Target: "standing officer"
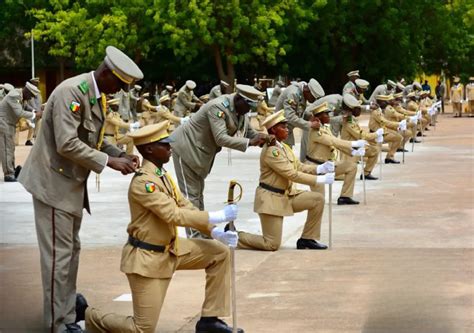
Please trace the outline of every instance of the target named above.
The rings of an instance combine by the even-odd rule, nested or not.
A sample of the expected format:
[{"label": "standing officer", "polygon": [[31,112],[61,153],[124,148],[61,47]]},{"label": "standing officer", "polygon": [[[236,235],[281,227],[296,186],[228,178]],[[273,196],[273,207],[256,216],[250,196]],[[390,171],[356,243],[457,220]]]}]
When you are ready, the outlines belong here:
[{"label": "standing officer", "polygon": [[[260,157],[260,174],[259,185],[255,192],[254,211],[259,214],[262,230],[262,235],[257,235],[244,232],[239,232],[238,248],[252,249],[268,251],[275,251],[279,249],[282,239],[283,216],[292,216],[296,212],[307,211],[307,217],[301,237],[297,242],[297,249],[305,249],[322,250],[328,247],[318,241],[320,237],[321,221],[324,208],[324,198],[320,193],[298,190],[293,183],[298,183],[312,186],[318,183],[332,184],[334,180],[334,173],[319,176],[315,174],[333,172],[334,166],[329,163],[322,166],[307,165],[300,163],[289,146],[284,143],[288,136],[289,132],[283,110],[271,115],[265,120],[264,124],[269,134],[275,135],[276,141],[264,144]],[[328,171],[327,167],[333,168]]]},{"label": "standing officer", "polygon": [[303,81],[298,82],[294,82],[284,90],[278,99],[275,106],[275,111],[284,110],[284,115],[288,122],[289,135],[285,142],[292,147],[295,143],[293,129],[297,127],[307,131],[311,128],[319,128],[319,122],[311,122],[303,119],[302,115],[306,107],[306,102],[314,103],[316,99],[324,96],[324,91],[318,81],[313,78],[307,83]]},{"label": "standing officer", "polygon": [[[343,111],[348,115],[344,119],[341,134],[341,139],[351,141],[362,140],[366,140],[367,144],[365,147],[365,153],[366,161],[364,165],[364,170],[363,170],[366,180],[375,180],[379,179],[371,174],[377,162],[380,151],[377,145],[377,142],[383,142],[383,134],[384,130],[381,128],[377,129],[374,133],[371,133],[366,130],[361,128],[357,119],[361,113],[361,108],[360,101],[356,99],[353,95],[348,94],[344,94],[344,100]],[[342,159],[350,159],[356,164],[360,158],[356,156],[351,156],[344,154]],[[362,174],[359,178],[362,179]]]},{"label": "standing officer", "polygon": [[19,180],[33,197],[33,201],[37,234],[40,251],[43,288],[45,323],[51,332],[83,332],[75,322],[76,282],[79,261],[80,245],[79,232],[84,208],[90,213],[87,189],[87,180],[91,170],[99,174],[108,166],[125,174],[134,172],[139,162],[138,157],[127,155],[115,146],[109,144],[104,136],[104,123],[106,115],[106,94],[113,94],[121,89],[128,90],[130,85],[143,78],[143,74],[134,62],[122,52],[113,46],[107,46],[105,59],[95,71],[79,75],[66,80],[57,86],[49,98],[44,113],[42,128],[20,175]]},{"label": "standing officer", "polygon": [[375,103],[377,100],[377,96],[382,95],[390,95],[396,88],[396,84],[393,80],[389,80],[388,79],[387,84],[381,84],[376,87],[372,93],[369,99],[369,101]]},{"label": "standing officer", "polygon": [[[349,159],[338,160],[338,153],[340,152],[349,156],[364,156],[366,141],[362,140],[348,141],[336,138],[330,129],[329,104],[326,102],[320,105],[311,107],[308,111],[312,113],[314,118],[318,119],[322,125],[318,130],[311,129],[309,132],[307,156],[306,157],[306,163],[313,165],[322,165],[330,160],[334,164],[336,177],[343,176],[344,181],[338,201],[338,205],[350,205],[359,204],[357,200],[352,199],[354,190],[355,179],[357,171],[357,165],[353,160]],[[324,198],[324,186],[320,184],[311,184],[311,190],[320,193]]]},{"label": "standing officer", "polygon": [[230,85],[226,82],[222,80],[221,80],[219,85],[214,86],[210,91],[209,96],[209,100],[215,99],[216,98],[224,94],[227,94],[227,90],[229,86]]},{"label": "standing officer", "polygon": [[[215,224],[237,219],[237,205],[229,205],[220,211],[211,212],[199,211],[180,192],[171,176],[163,167],[171,157],[170,139],[167,129],[170,122],[164,121],[157,124],[147,126],[131,134],[135,145],[144,158],[142,168],[137,171],[130,184],[128,195],[131,219],[127,229],[129,242],[122,248],[121,269],[127,276],[132,294],[134,316],[127,316],[103,312],[95,308],[87,307],[82,298],[82,303],[78,310],[78,321],[85,317],[87,332],[121,332],[154,333],[169,284],[176,270],[204,269],[206,273],[205,297],[200,318],[196,325],[196,333],[214,332],[221,333],[231,333],[233,329],[217,317],[228,316],[230,311],[229,293],[230,279],[230,254],[228,246],[236,247],[238,238],[237,233],[216,228]],[[178,226],[194,227],[217,240],[189,240],[178,237]],[[237,332],[244,333],[240,328]]]},{"label": "standing officer", "polygon": [[451,91],[450,97],[451,103],[452,101],[454,117],[462,117],[462,107],[463,91],[463,87],[461,83],[460,82],[460,78],[458,77],[454,77],[454,84],[451,88],[450,93]]},{"label": "standing officer", "polygon": [[129,93],[130,97],[130,110],[132,114],[133,118],[135,122],[139,119],[138,118],[137,111],[138,113],[137,106],[138,102],[140,99],[140,93],[142,89],[142,87],[141,86],[136,84],[130,91]]},{"label": "standing officer", "polygon": [[[126,145],[126,155],[133,155],[133,140],[128,136],[129,132],[140,127],[140,125],[138,122],[132,123],[128,123],[122,120],[118,112],[119,102],[120,102],[118,98],[107,101],[108,110],[104,125],[104,137],[106,137],[109,144],[116,145]],[[119,132],[121,129],[127,131],[124,133]]]},{"label": "standing officer", "polygon": [[205,179],[210,172],[216,155],[223,147],[234,149],[244,152],[250,146],[261,146],[265,141],[266,135],[258,133],[249,126],[249,119],[246,115],[251,107],[255,107],[259,97],[263,94],[249,85],[236,85],[237,92],[229,95],[223,95],[207,103],[184,124],[176,129],[172,135],[174,140],[172,144],[174,165],[180,189],[193,204],[201,210],[204,210],[204,200],[203,195]]},{"label": "standing officer", "polygon": [[282,87],[283,89],[285,85],[284,84],[282,81],[278,81],[273,89],[272,95],[268,102],[268,106],[270,107],[274,107],[278,99],[282,92]]},{"label": "standing officer", "polygon": [[187,116],[198,108],[203,104],[198,98],[199,97],[195,96],[193,91],[196,86],[195,82],[191,80],[187,80],[185,84],[179,89],[178,94],[174,108],[174,112],[173,113],[177,116],[182,118]]},{"label": "standing officer", "polygon": [[469,80],[469,84],[466,85],[466,98],[468,102],[468,106],[471,118],[473,115],[474,117],[474,77],[470,77]]},{"label": "standing officer", "polygon": [[355,81],[360,78],[359,70],[354,70],[347,73],[347,78],[348,76],[349,80],[344,86],[343,89],[342,94],[349,93],[351,93],[356,88],[356,84]]},{"label": "standing officer", "polygon": [[28,82],[22,90],[12,89],[9,92],[0,103],[0,153],[5,182],[17,182],[15,171],[15,142],[16,125],[21,117],[33,120],[36,116],[41,117],[41,110],[35,110],[34,112],[26,111],[23,107],[24,103],[38,94],[39,90],[32,84]]},{"label": "standing officer", "polygon": [[[29,145],[29,146],[33,145],[32,141],[31,140],[32,138],[36,138],[38,132],[40,128],[41,119],[37,119],[35,122],[34,127],[30,127],[28,131],[27,140],[24,145]],[[37,111],[41,110],[42,100],[41,92],[40,92],[33,98],[27,101],[27,110],[37,110]],[[40,78],[36,77],[31,79],[28,81],[39,89],[40,91],[39,86]]]}]

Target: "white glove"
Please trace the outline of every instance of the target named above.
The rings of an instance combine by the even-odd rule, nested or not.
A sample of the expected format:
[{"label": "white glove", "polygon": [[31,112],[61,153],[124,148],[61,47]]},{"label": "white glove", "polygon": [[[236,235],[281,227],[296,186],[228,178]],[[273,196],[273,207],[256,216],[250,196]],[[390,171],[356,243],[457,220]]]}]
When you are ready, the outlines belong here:
[{"label": "white glove", "polygon": [[405,119],[401,121],[400,120],[398,130],[403,131],[405,131],[407,128],[406,120]]},{"label": "white glove", "polygon": [[370,105],[365,105],[365,108],[368,112],[370,109]]},{"label": "white glove", "polygon": [[335,177],[335,173],[328,173],[324,175],[319,175],[318,174],[316,183],[322,184],[320,183],[327,184],[333,184],[334,182]]},{"label": "white glove", "polygon": [[417,111],[417,117],[420,121],[422,118],[422,112],[421,111]]},{"label": "white glove", "polygon": [[26,121],[29,127],[33,129],[35,128],[35,123],[34,123],[31,121],[27,119],[26,120]]},{"label": "white glove", "polygon": [[36,117],[36,111],[31,112],[32,114],[31,121],[33,121]]},{"label": "white glove", "polygon": [[352,141],[351,144],[352,147],[355,148],[362,148],[368,143],[366,142],[368,141],[360,139],[362,140],[360,140]]},{"label": "white glove", "polygon": [[415,115],[410,117],[409,118],[411,123],[416,124],[417,124],[418,119],[417,115]]},{"label": "white glove", "polygon": [[137,120],[137,122],[131,123],[129,124],[130,132],[134,132],[133,131],[140,128],[140,124]]},{"label": "white glove", "polygon": [[375,131],[375,132],[377,135],[378,136],[383,136],[384,132],[384,129],[382,128],[380,128]]},{"label": "white glove", "polygon": [[217,211],[208,212],[209,216],[209,223],[213,223],[213,224],[236,220],[238,212],[238,208],[236,204],[225,205],[224,209]]},{"label": "white glove", "polygon": [[181,125],[189,121],[189,117],[187,116],[185,117],[184,117],[180,119],[180,123]]},{"label": "white glove", "polygon": [[237,247],[238,241],[238,233],[234,231],[226,231],[220,230],[217,228],[213,228],[211,232],[211,234],[212,238],[217,240],[226,245],[233,248]]},{"label": "white glove", "polygon": [[353,157],[354,156],[364,156],[365,154],[365,148],[360,148],[356,150],[353,149],[351,153]]},{"label": "white glove", "polygon": [[319,174],[324,174],[334,172],[335,168],[335,166],[334,162],[330,161],[328,161],[316,167],[316,173]]},{"label": "white glove", "polygon": [[377,143],[383,143],[384,139],[383,138],[383,134],[378,136],[377,135],[376,142]]}]

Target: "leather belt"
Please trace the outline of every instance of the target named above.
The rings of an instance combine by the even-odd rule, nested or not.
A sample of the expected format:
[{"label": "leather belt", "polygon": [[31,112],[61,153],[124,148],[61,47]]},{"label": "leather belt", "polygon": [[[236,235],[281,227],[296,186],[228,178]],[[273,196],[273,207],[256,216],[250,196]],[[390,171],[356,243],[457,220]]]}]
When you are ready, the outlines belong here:
[{"label": "leather belt", "polygon": [[284,190],[277,188],[274,187],[264,183],[261,183],[260,181],[259,186],[262,188],[275,193],[281,194],[285,194],[285,190]]},{"label": "leather belt", "polygon": [[159,245],[155,245],[141,241],[132,237],[133,236],[129,236],[128,241],[128,242],[131,246],[145,250],[159,252],[164,252],[167,250],[168,246]]},{"label": "leather belt", "polygon": [[307,155],[306,154],[306,159],[316,164],[322,164],[326,162],[321,160],[315,159],[314,159],[310,157]]},{"label": "leather belt", "polygon": [[105,133],[104,136],[107,136],[112,137],[116,135],[112,134],[109,134]]}]

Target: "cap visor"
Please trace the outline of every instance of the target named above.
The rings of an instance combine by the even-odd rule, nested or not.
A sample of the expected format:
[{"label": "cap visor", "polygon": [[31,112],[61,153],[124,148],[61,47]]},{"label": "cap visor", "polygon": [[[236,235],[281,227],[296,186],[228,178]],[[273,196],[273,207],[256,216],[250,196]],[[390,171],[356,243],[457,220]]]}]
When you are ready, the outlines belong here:
[{"label": "cap visor", "polygon": [[171,136],[169,136],[167,137],[162,139],[157,142],[159,143],[171,143],[175,141]]}]

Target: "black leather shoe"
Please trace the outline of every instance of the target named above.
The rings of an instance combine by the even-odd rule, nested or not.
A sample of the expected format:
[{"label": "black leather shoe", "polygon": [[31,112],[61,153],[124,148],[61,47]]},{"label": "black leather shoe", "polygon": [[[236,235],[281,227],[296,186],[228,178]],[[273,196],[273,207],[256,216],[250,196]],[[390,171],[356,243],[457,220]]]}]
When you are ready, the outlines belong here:
[{"label": "black leather shoe", "polygon": [[25,143],[25,146],[33,146],[33,142],[31,140],[27,140]]},{"label": "black leather shoe", "polygon": [[72,324],[66,324],[66,329],[62,332],[65,333],[82,333],[84,332],[80,326],[78,324],[74,323]]},{"label": "black leather shoe", "polygon": [[[196,324],[196,333],[232,333],[232,327],[228,326],[225,322],[220,319],[216,317],[202,317]],[[238,327],[237,332],[240,333],[244,333],[244,330]]]},{"label": "black leather shoe", "polygon": [[424,131],[430,131],[428,127],[425,127]]},{"label": "black leather shoe", "polygon": [[420,143],[422,142],[418,140],[411,138],[413,139],[409,139],[411,140],[408,142],[413,143],[413,141],[416,143]]},{"label": "black leather shoe", "polygon": [[387,159],[386,157],[385,162],[385,164],[400,164],[400,162],[393,159]]},{"label": "black leather shoe", "polygon": [[426,135],[425,135],[420,132],[418,132],[417,135],[417,137],[426,137]]},{"label": "black leather shoe", "polygon": [[22,169],[22,167],[23,166],[19,165],[15,168],[14,174],[15,178],[19,178],[18,177]]},{"label": "black leather shoe", "polygon": [[78,293],[76,295],[76,304],[75,308],[76,314],[76,319],[75,321],[76,323],[80,321],[85,320],[85,312],[88,306],[88,304],[85,298],[82,294]]},{"label": "black leather shoe", "polygon": [[396,150],[398,151],[396,152],[410,152],[407,150],[402,148],[400,148]]},{"label": "black leather shoe", "polygon": [[297,249],[302,249],[319,250],[323,250],[327,249],[327,246],[324,244],[320,243],[315,240],[310,239],[306,239],[300,238],[297,242]]},{"label": "black leather shoe", "polygon": [[339,197],[337,203],[339,205],[355,205],[359,204],[359,202],[349,197]]},{"label": "black leather shoe", "polygon": [[4,176],[4,182],[17,182],[16,176],[15,178],[13,175],[7,175],[9,176]]},{"label": "black leather shoe", "polygon": [[[368,180],[378,180],[378,178],[372,175],[371,174],[370,172],[368,175],[365,175],[365,179]],[[360,180],[364,179],[362,177],[362,173],[360,176]]]}]

